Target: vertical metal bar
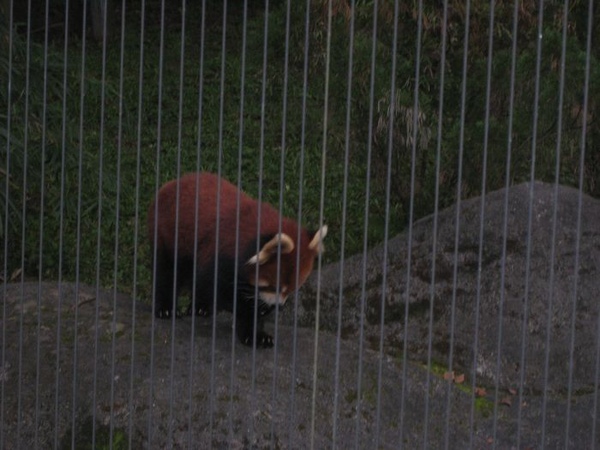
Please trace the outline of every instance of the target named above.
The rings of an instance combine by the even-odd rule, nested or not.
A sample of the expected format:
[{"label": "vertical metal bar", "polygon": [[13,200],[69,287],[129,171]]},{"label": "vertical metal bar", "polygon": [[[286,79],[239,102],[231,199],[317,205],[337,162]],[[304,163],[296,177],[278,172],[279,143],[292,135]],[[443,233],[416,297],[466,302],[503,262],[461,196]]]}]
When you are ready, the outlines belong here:
[{"label": "vertical metal bar", "polygon": [[548,282],[548,294],[546,332],[544,367],[544,376],[542,402],[542,412],[541,441],[540,445],[544,446],[546,431],[546,414],[548,399],[548,383],[550,367],[550,356],[551,340],[553,317],[555,270],[556,248],[558,213],[558,196],[560,176],[560,162],[562,142],[564,97],[565,80],[566,48],[568,25],[567,19],[568,15],[569,1],[565,0],[563,7],[564,8],[562,24],[563,25],[559,82],[559,93],[557,109],[557,132],[555,152],[555,176],[553,192],[553,205],[550,258],[549,262],[550,266],[550,270]]},{"label": "vertical metal bar", "polygon": [[[259,167],[258,194],[257,198],[260,205],[262,201],[263,191],[264,148],[265,144],[266,98],[268,50],[268,29],[269,1],[265,0],[264,24],[263,31],[264,36],[263,45],[263,58],[261,88],[260,140],[259,147]],[[259,265],[256,264],[254,277],[255,277],[254,301],[253,334],[253,341],[256,345],[257,336],[258,310],[258,293]],[[252,411],[256,411],[256,354],[257,346],[253,344],[252,353],[251,387],[252,397]],[[259,206],[257,218],[256,253],[260,251],[261,222],[262,218],[261,209]],[[254,440],[255,426],[254,417],[253,415],[251,424],[250,437],[251,441]]]},{"label": "vertical metal bar", "polygon": [[369,102],[367,146],[366,178],[365,185],[365,202],[364,225],[362,256],[361,288],[360,301],[359,345],[358,354],[357,399],[355,429],[356,430],[355,441],[356,449],[360,448],[359,443],[361,428],[362,390],[363,365],[362,363],[365,350],[364,334],[365,322],[366,298],[367,265],[368,247],[369,215],[371,184],[371,164],[372,158],[373,136],[374,99],[375,95],[375,73],[377,50],[378,11],[379,5],[378,0],[374,0],[373,5],[373,25],[371,55],[369,90]]},{"label": "vertical metal bar", "polygon": [[[453,280],[450,323],[449,355],[448,360],[448,371],[452,371],[454,362],[454,346],[455,316],[458,282],[458,259],[460,228],[460,220],[462,185],[463,164],[464,150],[464,138],[466,111],[467,76],[468,66],[469,35],[470,31],[470,11],[471,1],[467,0],[466,4],[465,13],[464,40],[461,91],[460,126],[457,183],[455,209],[456,207],[455,222],[454,251]],[[448,382],[446,400],[446,408],[444,442],[445,448],[449,449],[450,421],[452,384]]]},{"label": "vertical metal bar", "polygon": [[[285,164],[287,132],[288,71],[289,51],[290,20],[291,8],[291,0],[286,1],[286,20],[284,52],[284,67],[283,88],[282,111],[281,145],[279,191],[279,211],[283,212],[283,195],[285,183]],[[280,303],[275,303],[274,336],[274,341],[272,381],[271,404],[275,408],[277,396],[278,350],[279,322],[279,315]],[[277,252],[276,292],[281,294],[281,252]],[[275,431],[276,421],[272,419],[270,430],[270,444],[273,449],[276,445],[275,440]],[[283,216],[280,212],[278,227],[278,233],[282,233],[282,224]]]},{"label": "vertical metal bar", "polygon": [[[310,0],[306,0],[305,14],[304,45],[303,84],[302,106],[300,142],[300,160],[298,190],[298,221],[300,227],[302,223],[303,201],[303,186],[306,138],[306,114],[307,108],[308,86],[310,27]],[[292,357],[290,398],[290,402],[288,432],[289,434],[288,447],[292,447],[295,443],[295,421],[296,413],[295,409],[296,403],[296,386],[298,339],[297,333],[298,325],[298,306],[299,294],[297,289],[294,293],[293,337],[292,350]],[[297,251],[296,264],[296,279],[299,279],[300,253]],[[298,243],[300,241],[301,231],[299,227],[296,238]]]},{"label": "vertical metal bar", "polygon": [[481,186],[480,207],[479,236],[478,252],[477,263],[478,265],[476,287],[476,301],[474,315],[473,357],[472,361],[471,400],[470,417],[469,421],[470,437],[469,448],[473,448],[475,432],[477,361],[479,350],[479,337],[481,297],[481,278],[483,266],[484,231],[487,183],[487,172],[490,117],[491,85],[493,54],[495,14],[495,4],[492,0],[490,7],[488,33],[488,47],[486,71],[486,93],[484,125],[483,158],[482,165],[483,165]]},{"label": "vertical metal bar", "polygon": [[8,271],[8,251],[9,231],[10,197],[10,182],[11,168],[10,161],[11,149],[12,93],[13,55],[13,38],[14,34],[13,11],[13,0],[8,0],[8,22],[7,20],[8,42],[7,107],[6,114],[6,144],[5,189],[4,199],[5,201],[3,230],[4,236],[3,256],[4,260],[2,272],[3,280],[3,285],[2,320],[2,343],[0,352],[0,449],[4,449],[5,407],[5,385],[6,377],[1,374],[8,370],[5,359],[6,351],[6,330],[7,316],[7,283],[9,278]]},{"label": "vertical metal bar", "polygon": [[221,47],[220,92],[221,92],[219,108],[218,141],[218,148],[217,171],[218,177],[216,197],[215,249],[214,268],[214,272],[212,329],[211,348],[211,365],[210,382],[209,435],[211,439],[214,431],[214,416],[216,400],[215,372],[216,366],[216,333],[218,294],[218,286],[219,276],[218,269],[219,265],[220,231],[221,191],[221,181],[223,158],[224,111],[225,107],[226,87],[225,83],[226,73],[226,52],[227,22],[228,2],[224,0],[223,5],[222,40]]},{"label": "vertical metal bar", "polygon": [[[134,412],[134,406],[135,364],[135,351],[136,319],[136,308],[138,293],[137,289],[138,277],[138,252],[140,237],[139,233],[140,229],[140,205],[141,163],[142,155],[141,150],[142,146],[143,112],[143,82],[145,54],[144,49],[146,4],[145,0],[141,0],[140,11],[140,30],[139,53],[137,120],[136,169],[134,217],[134,231],[133,276],[131,314],[132,315],[130,352],[131,358],[130,362],[129,387],[128,410]],[[133,449],[133,430],[134,414],[130,413],[128,419],[128,448]]]},{"label": "vertical metal bar", "polygon": [[[156,157],[155,180],[155,190],[157,193],[161,185],[160,168],[160,156],[162,148],[162,116],[163,84],[164,68],[165,0],[161,0],[159,56],[158,81],[157,116],[157,124],[156,129],[157,133],[155,159]],[[155,343],[154,334],[156,318],[155,316],[156,294],[156,283],[153,281],[152,292],[152,298],[153,312],[151,320],[150,374],[149,404],[148,407],[148,428],[147,432],[148,440],[148,447],[152,447],[152,443],[154,427],[153,421],[154,373]],[[157,271],[157,252],[158,230],[158,216],[159,208],[158,198],[154,205],[154,217],[153,256],[152,279],[156,281]]]},{"label": "vertical metal bar", "polygon": [[[375,431],[375,447],[379,447],[379,442],[381,430],[381,407],[383,376],[384,346],[385,313],[388,272],[388,250],[391,192],[392,162],[394,135],[394,122],[396,98],[396,78],[398,38],[398,23],[399,7],[398,0],[395,0],[391,73],[390,98],[391,111],[389,122],[388,144],[385,204],[382,273],[382,290],[380,308],[380,331],[377,381],[377,399]],[[411,208],[409,216],[412,220],[414,202],[413,201],[415,190],[415,175],[417,135],[418,129],[417,124],[419,105],[419,97],[421,42],[421,26],[418,27],[415,67],[413,118],[413,139],[411,163]],[[412,226],[409,226],[409,235],[408,240],[410,248],[412,238]],[[419,2],[419,16],[422,15],[422,2]],[[421,24],[421,16],[417,22]]]},{"label": "vertical metal bar", "polygon": [[[196,171],[199,172],[201,165],[201,148],[203,108],[204,80],[204,58],[205,30],[206,0],[202,0],[200,43],[199,68],[198,93],[198,108],[196,162]],[[196,293],[197,283],[198,236],[199,224],[199,212],[198,199],[200,195],[200,183],[197,181],[195,190],[194,213],[194,237],[193,260],[193,272],[191,302],[192,313],[191,318],[190,351],[191,355],[195,356],[195,349],[196,305],[197,297]],[[188,445],[190,449],[194,446],[194,437],[193,432],[194,428],[193,407],[193,392],[195,367],[194,362],[195,358],[191,357],[189,363],[189,389],[188,393],[189,403],[188,432]]]},{"label": "vertical metal bar", "polygon": [[[328,1],[328,15],[325,74],[324,104],[323,111],[322,155],[321,166],[321,179],[320,184],[321,188],[319,204],[319,228],[323,225],[324,207],[325,175],[327,148],[329,110],[330,67],[331,63],[332,10],[332,0]],[[316,407],[318,363],[319,335],[320,309],[320,293],[321,279],[320,275],[322,263],[322,256],[320,253],[317,260],[317,286],[316,297],[315,330],[313,369],[312,400],[311,429],[310,444],[312,450],[315,444]]]},{"label": "vertical metal bar", "polygon": [[337,449],[338,445],[337,441],[340,387],[340,367],[341,345],[343,301],[345,245],[346,241],[347,213],[347,197],[349,165],[352,100],[354,49],[355,9],[355,1],[352,0],[350,6],[351,13],[350,18],[348,53],[348,65],[347,76],[345,132],[344,155],[344,164],[342,208],[340,234],[341,238],[339,259],[340,263],[338,294],[338,305],[334,382],[334,395],[332,421],[332,447]]},{"label": "vertical metal bar", "polygon": [[56,334],[56,339],[55,380],[55,395],[54,418],[54,447],[57,448],[59,440],[59,408],[60,386],[60,352],[63,291],[62,283],[64,235],[65,183],[66,160],[67,144],[66,128],[67,123],[68,67],[69,21],[70,1],[66,0],[65,5],[64,45],[63,50],[63,80],[62,103],[61,158],[60,193],[59,231],[58,280],[58,296]]},{"label": "vertical metal bar", "polygon": [[[429,293],[429,311],[427,361],[427,370],[425,386],[425,408],[424,417],[423,448],[427,448],[429,425],[430,395],[426,395],[431,389],[433,344],[433,331],[436,273],[437,251],[438,246],[439,202],[441,159],[444,99],[446,55],[448,11],[448,0],[445,0],[443,8],[442,37],[442,45],[440,67],[437,135],[436,142],[435,190],[433,220],[432,241],[432,256],[431,277]],[[406,380],[406,373],[408,345],[405,332],[404,353],[403,380]],[[410,283],[410,273],[412,250],[408,244],[407,275],[407,282]],[[401,431],[404,432],[404,414],[401,416]],[[406,391],[405,384],[403,383],[402,400]],[[405,317],[408,317],[408,305],[405,309]],[[405,318],[405,330],[408,323]],[[407,284],[408,293],[411,285]],[[418,26],[422,26],[420,20]]]},{"label": "vertical metal bar", "polygon": [[[116,184],[115,213],[115,225],[113,261],[113,293],[111,339],[112,339],[111,352],[110,422],[109,431],[109,447],[113,448],[115,414],[114,410],[115,396],[115,356],[117,345],[117,301],[119,280],[118,279],[119,260],[120,214],[121,188],[121,167],[122,145],[123,121],[124,107],[123,103],[124,91],[125,65],[125,35],[126,13],[126,1],[122,0],[121,7],[121,30],[120,53],[119,88],[117,137]],[[106,12],[106,4],[103,10]],[[106,13],[103,17],[107,17]]]},{"label": "vertical metal bar", "polygon": [[242,180],[242,166],[244,135],[245,90],[247,42],[248,0],[244,0],[243,10],[242,33],[241,65],[240,84],[239,129],[237,177],[238,190],[236,194],[236,215],[235,240],[233,306],[232,317],[231,354],[231,358],[229,410],[229,441],[231,442],[234,438],[234,433],[233,429],[235,408],[234,409],[235,388],[236,384],[235,375],[235,364],[237,336],[236,331],[237,327],[238,285],[239,269],[240,235],[241,215],[240,211]]},{"label": "vertical metal bar", "polygon": [[[515,90],[516,86],[517,48],[518,29],[519,5],[519,0],[515,0],[513,8],[513,18],[512,37],[511,60],[508,117],[507,138],[507,147],[505,173],[505,185],[504,189],[505,193],[503,203],[502,242],[500,273],[500,305],[504,305],[505,297],[506,273],[508,229],[509,197],[509,191],[511,176],[512,146],[512,135],[514,119]],[[497,339],[497,361],[496,366],[498,371],[500,365],[499,361],[502,342],[502,316],[499,314],[499,329]],[[519,389],[519,405],[523,404],[522,403],[522,388]],[[517,422],[520,422],[522,410],[519,406]],[[519,439],[520,427],[518,427],[517,436],[517,448],[519,448]],[[525,307],[524,312],[525,318],[527,315],[527,310]],[[526,269],[526,281],[528,276],[529,271]],[[523,384],[523,378],[520,379],[521,388]]]},{"label": "vertical metal bar", "polygon": [[[577,238],[575,246],[573,291],[570,330],[569,364],[566,420],[565,435],[565,449],[569,443],[572,398],[573,392],[573,371],[575,364],[574,358],[575,344],[575,329],[577,310],[579,275],[582,211],[583,207],[583,185],[584,181],[586,149],[587,143],[586,138],[588,130],[588,113],[589,101],[590,69],[592,57],[592,38],[594,19],[594,0],[588,0],[588,16],[586,46],[586,59],[583,92],[583,120],[580,141],[579,177],[578,184],[579,188],[576,233]],[[595,369],[594,398],[592,416],[591,437],[590,442],[594,445],[597,441],[598,407],[598,382],[600,378],[600,317],[599,310],[597,310],[598,319],[596,335],[597,339],[595,355],[596,364]]]},{"label": "vertical metal bar", "polygon": [[[420,109],[419,102],[420,74],[422,34],[423,10],[423,2],[420,0],[418,5],[417,26],[417,35],[415,51],[415,76],[413,94],[412,136],[411,155],[410,198],[408,221],[407,250],[406,299],[404,313],[403,359],[402,380],[402,386],[400,404],[400,447],[404,446],[402,437],[403,431],[404,409],[406,389],[408,359],[408,333],[409,303],[411,284],[412,250],[416,169],[418,133],[418,118]],[[386,189],[386,235],[384,242],[388,241],[387,231],[390,199],[392,155],[393,143],[393,113],[390,119],[390,131],[388,147],[388,185]],[[395,98],[395,73],[398,32],[398,5],[396,1],[394,29],[394,39],[393,62],[392,95],[390,103],[394,112]],[[383,329],[384,323],[383,308],[385,304],[385,284],[383,284],[382,307],[382,313],[380,326],[382,330],[380,345],[380,351],[383,355]],[[387,246],[385,246],[385,261],[387,261]],[[384,263],[384,272],[388,264]],[[425,428],[429,422],[425,419]],[[424,442],[428,442],[424,433]],[[443,92],[443,86],[439,89]],[[381,387],[381,378],[379,383]],[[442,71],[444,70],[442,63]],[[445,45],[443,51],[445,52]]]},{"label": "vertical metal bar", "polygon": [[[26,67],[25,94],[24,130],[23,155],[23,186],[21,220],[21,268],[25,267],[26,253],[26,235],[27,201],[27,184],[28,180],[27,175],[28,160],[29,132],[30,89],[30,71],[32,39],[31,20],[31,0],[28,0],[27,19]],[[23,411],[22,393],[23,385],[23,342],[24,310],[23,306],[24,300],[24,274],[22,270],[20,278],[20,285],[19,332],[19,352],[17,392],[17,447],[21,447],[21,438]]]},{"label": "vertical metal bar", "polygon": [[38,442],[40,403],[41,347],[40,343],[41,319],[41,288],[43,273],[43,252],[44,248],[43,241],[45,202],[46,191],[45,188],[45,174],[46,144],[48,127],[47,123],[48,73],[49,31],[49,4],[50,0],[46,0],[45,7],[44,50],[43,77],[42,118],[41,160],[40,187],[40,203],[38,245],[38,286],[37,295],[36,356],[35,406],[34,433],[35,442]]},{"label": "vertical metal bar", "polygon": [[[71,430],[75,430],[77,417],[78,358],[78,346],[79,338],[77,325],[79,318],[79,295],[81,260],[81,237],[82,233],[81,224],[83,172],[83,158],[84,112],[86,84],[85,82],[86,76],[86,32],[87,2],[83,2],[82,23],[81,60],[81,70],[79,100],[79,126],[78,135],[79,149],[77,184],[77,217],[76,221],[75,286],[74,313],[73,341],[72,388]],[[76,433],[71,433],[71,448],[75,448]]]},{"label": "vertical metal bar", "polygon": [[[175,233],[174,240],[173,273],[171,327],[171,331],[170,348],[171,352],[169,374],[170,372],[169,389],[169,406],[167,430],[167,441],[170,449],[173,445],[173,429],[174,419],[173,415],[174,397],[175,359],[176,350],[175,343],[176,323],[178,311],[177,302],[179,278],[179,238],[180,204],[181,184],[177,181],[175,189]],[[179,180],[181,176],[181,162],[183,101],[184,74],[185,72],[185,30],[186,0],[182,0],[181,9],[180,62],[178,112],[177,148],[176,167],[176,179]]]},{"label": "vertical metal bar", "polygon": [[[529,309],[530,271],[531,263],[532,241],[534,187],[538,123],[541,64],[543,21],[544,1],[541,0],[538,9],[538,36],[536,50],[536,61],[535,78],[533,123],[531,151],[531,159],[530,182],[528,204],[528,218],[527,241],[524,297],[521,345],[520,375],[519,412],[518,417],[520,426],[523,390],[525,377],[527,337]],[[498,410],[499,400],[499,377],[497,377],[495,388],[494,417],[494,428],[493,432],[494,448],[496,444]],[[497,353],[496,370],[500,371],[501,359],[501,340],[502,328],[503,304],[501,302],[499,312],[500,326]],[[519,425],[517,433],[517,448],[520,444],[521,428]],[[543,445],[544,436],[542,436],[541,445]],[[508,208],[504,213],[508,215]],[[543,416],[546,411],[542,411]]]},{"label": "vertical metal bar", "polygon": [[96,291],[95,312],[94,365],[93,388],[93,406],[92,447],[96,446],[97,397],[98,385],[98,373],[100,322],[99,323],[100,307],[101,263],[102,235],[102,223],[104,163],[105,119],[106,99],[107,45],[107,15],[103,13],[102,63],[100,107],[100,119],[98,164],[99,168],[98,173],[98,211],[96,253]]}]

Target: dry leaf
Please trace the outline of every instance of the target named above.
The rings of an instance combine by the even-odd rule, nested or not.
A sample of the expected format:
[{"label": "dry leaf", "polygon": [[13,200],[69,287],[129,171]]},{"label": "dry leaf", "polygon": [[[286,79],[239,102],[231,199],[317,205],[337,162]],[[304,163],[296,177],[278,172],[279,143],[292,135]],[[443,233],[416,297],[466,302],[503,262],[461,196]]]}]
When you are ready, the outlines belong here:
[{"label": "dry leaf", "polygon": [[454,382],[457,384],[461,384],[464,383],[465,379],[465,375],[463,374],[459,374],[454,378]]},{"label": "dry leaf", "polygon": [[510,397],[505,397],[501,399],[500,403],[507,406],[511,406],[512,405],[512,401]]},{"label": "dry leaf", "polygon": [[21,275],[22,271],[22,268],[19,268],[12,272],[12,273],[10,277],[10,281],[13,282],[18,280]]},{"label": "dry leaf", "polygon": [[480,387],[476,387],[475,390],[475,395],[478,397],[483,397],[487,395],[487,392],[485,388]]},{"label": "dry leaf", "polygon": [[446,372],[443,374],[443,378],[446,380],[453,380],[454,378],[454,371],[449,371],[451,372]]}]

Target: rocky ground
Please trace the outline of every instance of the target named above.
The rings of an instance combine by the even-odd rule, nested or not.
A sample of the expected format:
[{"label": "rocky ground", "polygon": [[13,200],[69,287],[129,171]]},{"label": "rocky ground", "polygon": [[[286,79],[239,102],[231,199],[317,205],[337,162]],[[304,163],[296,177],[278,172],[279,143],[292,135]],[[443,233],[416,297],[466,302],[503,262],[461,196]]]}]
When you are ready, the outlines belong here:
[{"label": "rocky ground", "polygon": [[[173,322],[153,319],[149,307],[115,292],[72,284],[30,283],[0,286],[2,338],[0,366],[0,448],[93,448],[168,448],[232,448],[416,448],[592,448],[600,446],[597,415],[598,345],[600,274],[600,201],[583,196],[581,223],[578,231],[578,192],[562,186],[558,192],[557,228],[553,231],[553,186],[537,183],[488,194],[484,206],[482,264],[478,266],[482,199],[462,201],[456,235],[456,207],[439,212],[434,250],[433,216],[413,224],[409,279],[407,232],[369,252],[323,268],[319,284],[314,276],[303,289],[296,305],[287,305],[277,320],[275,349],[253,351],[232,339],[230,315],[224,313],[212,318],[184,318]],[[532,191],[532,238],[528,240],[529,220],[528,205]],[[315,328],[317,304],[319,331]],[[505,223],[505,199],[509,205]]]}]

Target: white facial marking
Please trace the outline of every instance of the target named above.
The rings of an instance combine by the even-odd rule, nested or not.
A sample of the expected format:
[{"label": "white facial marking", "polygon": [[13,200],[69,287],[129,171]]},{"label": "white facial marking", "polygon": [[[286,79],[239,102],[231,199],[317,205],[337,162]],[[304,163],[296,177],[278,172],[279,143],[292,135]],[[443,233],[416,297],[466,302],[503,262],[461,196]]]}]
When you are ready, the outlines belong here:
[{"label": "white facial marking", "polygon": [[267,304],[271,305],[275,305],[277,304],[281,305],[285,304],[287,298],[287,294],[281,293],[272,292],[264,291],[260,291],[259,294],[260,299]]},{"label": "white facial marking", "polygon": [[327,234],[328,229],[327,225],[324,225],[316,232],[311,241],[308,245],[309,249],[316,251],[321,254],[324,248],[322,242]]}]

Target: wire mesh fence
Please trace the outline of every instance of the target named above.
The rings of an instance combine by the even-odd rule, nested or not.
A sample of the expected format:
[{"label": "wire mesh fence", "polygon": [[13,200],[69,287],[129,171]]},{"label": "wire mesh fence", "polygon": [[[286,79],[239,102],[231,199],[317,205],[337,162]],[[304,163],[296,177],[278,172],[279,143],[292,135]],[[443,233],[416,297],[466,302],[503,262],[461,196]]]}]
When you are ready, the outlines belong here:
[{"label": "wire mesh fence", "polygon": [[0,1],[0,198],[2,249],[0,380],[0,448],[598,448],[598,381],[600,377],[600,165],[598,113],[600,54],[594,43],[600,22],[593,0],[508,2],[355,0],[284,1],[88,0]]}]

